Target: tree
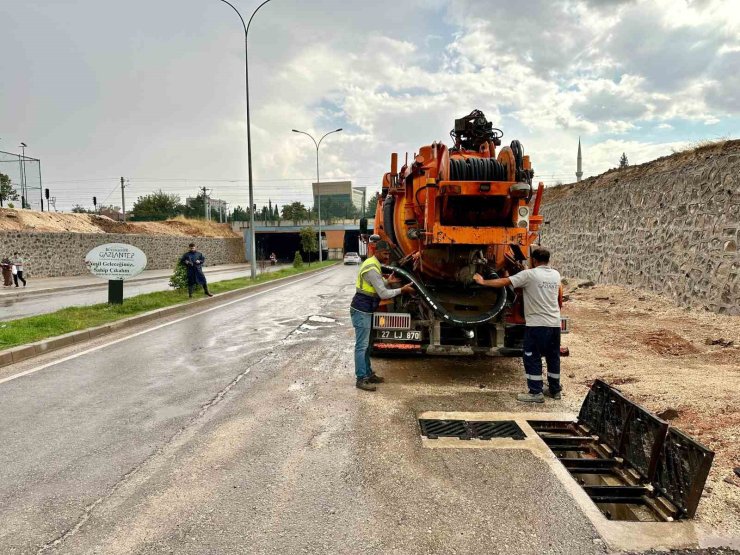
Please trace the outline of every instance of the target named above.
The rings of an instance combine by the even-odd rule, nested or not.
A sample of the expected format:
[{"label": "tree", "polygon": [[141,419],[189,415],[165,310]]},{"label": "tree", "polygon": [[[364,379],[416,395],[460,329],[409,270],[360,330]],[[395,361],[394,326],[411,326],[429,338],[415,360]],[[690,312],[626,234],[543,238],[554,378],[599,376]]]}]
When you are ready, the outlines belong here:
[{"label": "tree", "polygon": [[374,218],[379,198],[381,193],[377,192],[367,201],[366,212],[365,217],[370,218]]},{"label": "tree", "polygon": [[301,202],[295,201],[289,205],[285,205],[282,210],[282,219],[289,220],[293,221],[294,225],[298,225],[298,221],[304,220],[308,218],[308,212],[305,206]]},{"label": "tree", "polygon": [[8,175],[0,173],[0,207],[4,206],[4,201],[18,200],[19,198],[17,191],[13,187],[10,179]]},{"label": "tree", "polygon": [[309,226],[301,229],[300,232],[300,237],[301,247],[304,252],[308,253],[309,261],[309,267],[311,263],[311,252],[318,252],[318,243],[316,230],[313,227]]},{"label": "tree", "polygon": [[95,213],[91,210],[87,209],[84,207],[78,204],[77,204],[70,210],[74,213],[83,213],[90,214]]},{"label": "tree", "polygon": [[249,221],[250,217],[248,209],[244,209],[239,205],[233,209],[232,214],[232,221]]},{"label": "tree", "polygon": [[195,198],[189,198],[186,203],[182,212],[186,217],[198,219],[205,219],[205,195],[202,191],[197,194]]},{"label": "tree", "polygon": [[628,159],[624,151],[620,159],[620,161],[619,168],[624,168],[628,167],[629,163],[628,164]]},{"label": "tree", "polygon": [[183,212],[185,208],[181,205],[179,195],[165,193],[161,190],[151,194],[138,197],[132,208],[132,220],[145,221],[159,221],[171,218]]}]

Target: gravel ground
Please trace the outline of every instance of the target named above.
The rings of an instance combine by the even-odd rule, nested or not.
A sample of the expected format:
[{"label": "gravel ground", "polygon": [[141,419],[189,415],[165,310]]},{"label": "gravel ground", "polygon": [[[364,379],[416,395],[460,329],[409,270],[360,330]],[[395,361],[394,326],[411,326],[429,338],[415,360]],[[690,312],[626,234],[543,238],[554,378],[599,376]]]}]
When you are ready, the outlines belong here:
[{"label": "gravel ground", "polygon": [[594,378],[601,378],[618,388],[628,396],[715,451],[715,458],[696,519],[725,535],[740,537],[740,477],[732,470],[740,466],[740,328],[740,317],[719,315],[700,310],[681,309],[659,296],[615,286],[578,287],[578,281],[570,281],[565,292],[569,298],[563,313],[571,317],[573,333],[564,337],[563,343],[570,346],[571,356],[563,362],[564,406],[576,411]]}]

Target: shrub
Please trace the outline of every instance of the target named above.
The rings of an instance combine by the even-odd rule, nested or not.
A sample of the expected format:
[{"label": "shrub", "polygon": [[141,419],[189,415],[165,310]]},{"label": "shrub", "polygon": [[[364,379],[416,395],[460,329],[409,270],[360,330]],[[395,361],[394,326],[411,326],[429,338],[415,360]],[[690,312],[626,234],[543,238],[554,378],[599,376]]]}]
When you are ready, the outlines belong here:
[{"label": "shrub", "polygon": [[294,268],[299,268],[303,266],[303,261],[299,251],[296,251],[294,256],[293,265]]},{"label": "shrub", "polygon": [[188,285],[187,274],[187,268],[183,263],[178,260],[175,267],[174,271],[170,278],[169,282],[169,286],[173,288],[177,291],[181,292],[186,290]]}]

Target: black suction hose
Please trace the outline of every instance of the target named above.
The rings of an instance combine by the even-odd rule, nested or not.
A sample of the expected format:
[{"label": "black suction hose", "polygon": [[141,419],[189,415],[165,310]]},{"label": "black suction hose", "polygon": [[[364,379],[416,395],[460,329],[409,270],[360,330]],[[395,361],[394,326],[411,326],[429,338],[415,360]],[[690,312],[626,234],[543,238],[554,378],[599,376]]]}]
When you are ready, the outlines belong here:
[{"label": "black suction hose", "polygon": [[[411,273],[401,268],[383,265],[383,270],[387,272],[393,272],[402,276],[415,285],[418,291],[433,310],[446,321],[457,326],[467,326],[481,324],[488,322],[500,314],[506,304],[510,294],[513,299],[513,292],[510,292],[508,287],[503,288],[495,303],[491,309],[482,315],[468,317],[454,316],[438,303],[424,285]],[[497,279],[498,275],[493,271],[490,278]]]},{"label": "black suction hose", "polygon": [[394,225],[394,219],[393,217],[395,200],[394,196],[389,194],[385,199],[383,203],[383,230],[393,244],[397,244],[397,240]]}]

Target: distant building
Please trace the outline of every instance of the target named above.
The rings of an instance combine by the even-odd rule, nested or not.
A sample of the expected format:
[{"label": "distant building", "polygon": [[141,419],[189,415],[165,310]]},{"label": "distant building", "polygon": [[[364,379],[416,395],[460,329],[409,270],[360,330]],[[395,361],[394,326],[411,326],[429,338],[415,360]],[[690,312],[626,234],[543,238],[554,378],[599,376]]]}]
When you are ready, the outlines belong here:
[{"label": "distant building", "polygon": [[583,173],[582,168],[582,160],[581,147],[580,136],[579,139],[578,143],[577,164],[577,170],[576,172],[577,182],[580,182],[582,178]]},{"label": "distant building", "polygon": [[216,199],[208,198],[208,220],[226,221],[227,211],[228,202],[221,199]]},{"label": "distant building", "polygon": [[115,221],[123,221],[122,212],[118,209],[113,209],[109,207],[102,207],[96,212],[100,215],[105,216]]},{"label": "distant building", "polygon": [[[207,197],[207,202],[206,213],[203,215],[209,220],[222,221],[226,221],[227,210],[228,202],[221,199],[218,199]],[[202,197],[187,197],[185,201],[186,206],[191,206],[194,202],[198,201],[202,202]]]},{"label": "distant building", "polygon": [[366,189],[363,187],[352,187],[352,181],[343,181],[339,182],[329,182],[313,183],[313,187],[314,207],[319,208],[318,195],[320,190],[321,196],[321,205],[322,219],[327,218],[353,218],[361,215],[363,208],[366,204]]}]

